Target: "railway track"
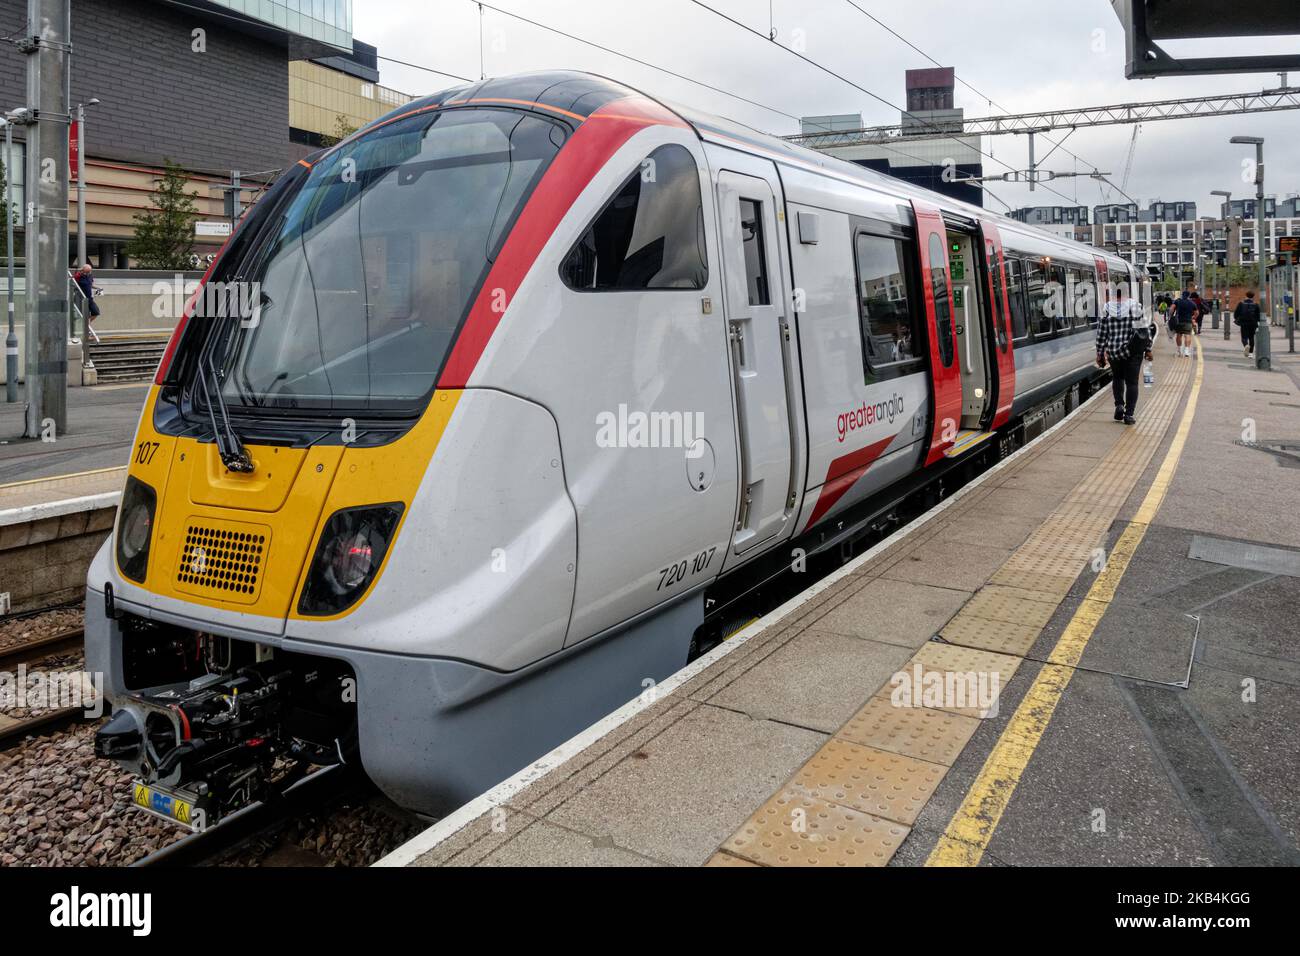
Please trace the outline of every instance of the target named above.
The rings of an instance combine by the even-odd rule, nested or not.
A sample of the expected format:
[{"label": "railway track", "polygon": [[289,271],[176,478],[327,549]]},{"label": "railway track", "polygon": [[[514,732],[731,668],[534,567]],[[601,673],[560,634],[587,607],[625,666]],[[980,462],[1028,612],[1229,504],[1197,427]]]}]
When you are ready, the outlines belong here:
[{"label": "railway track", "polygon": [[[15,718],[0,714],[0,751],[15,746],[31,735],[54,733],[91,718],[87,716],[83,706],[49,709],[29,717]],[[81,649],[85,635],[80,627],[51,635],[44,636],[0,649],[0,672],[13,672],[21,666],[31,664],[57,654]]]},{"label": "railway track", "polygon": [[81,649],[84,641],[84,632],[82,628],[75,628],[63,632],[0,648],[0,671],[12,670],[20,664],[28,664],[57,653]]}]

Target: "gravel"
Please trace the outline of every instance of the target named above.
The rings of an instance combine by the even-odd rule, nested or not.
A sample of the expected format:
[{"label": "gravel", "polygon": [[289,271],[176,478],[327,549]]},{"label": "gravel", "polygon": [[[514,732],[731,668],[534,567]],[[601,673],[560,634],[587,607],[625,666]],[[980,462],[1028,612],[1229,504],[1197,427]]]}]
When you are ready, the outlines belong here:
[{"label": "gravel", "polygon": [[84,613],[82,606],[68,608],[58,609],[27,617],[7,620],[0,619],[0,650],[19,645],[39,638],[52,636],[83,627]]},{"label": "gravel", "polygon": [[[155,851],[189,833],[134,808],[130,801],[132,774],[93,755],[93,737],[97,724],[85,724],[54,736],[29,738],[17,747],[0,753],[0,866],[124,866]],[[303,816],[272,835],[245,844],[221,862],[227,866],[368,866],[428,825],[379,797]]]},{"label": "gravel", "polygon": [[112,762],[93,757],[93,737],[97,724],[85,724],[54,736],[29,738],[19,746],[0,753],[0,865],[65,866],[123,866],[181,837],[182,831],[133,808],[130,799],[131,776]]},{"label": "gravel", "polygon": [[[45,701],[46,694],[40,692],[37,685],[48,681],[48,676],[55,673],[68,674],[80,674],[84,668],[84,654],[78,651],[50,655],[26,666],[25,679],[26,691],[25,702]],[[17,720],[30,718],[79,703],[76,697],[67,698],[67,702],[51,701],[59,706],[52,707],[30,706],[17,707],[17,689],[12,681],[0,682],[0,715]],[[87,678],[81,680],[81,699],[88,703],[94,699],[94,687]],[[70,688],[65,693],[72,693]]]}]

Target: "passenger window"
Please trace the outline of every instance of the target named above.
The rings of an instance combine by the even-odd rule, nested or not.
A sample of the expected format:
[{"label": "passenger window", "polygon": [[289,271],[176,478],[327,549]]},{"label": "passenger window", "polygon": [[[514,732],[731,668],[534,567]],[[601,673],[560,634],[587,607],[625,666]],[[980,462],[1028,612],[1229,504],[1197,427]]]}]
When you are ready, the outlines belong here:
[{"label": "passenger window", "polygon": [[1049,299],[1049,305],[1054,313],[1057,331],[1061,333],[1068,332],[1070,325],[1073,308],[1071,297],[1073,286],[1069,284],[1067,269],[1061,265],[1053,265],[1050,270],[1051,280],[1055,285],[1056,295]]},{"label": "passenger window", "polygon": [[1071,269],[1071,275],[1074,285],[1073,303],[1074,307],[1072,311],[1074,329],[1085,329],[1095,324],[1097,307],[1096,298],[1096,287],[1093,270],[1083,270]]},{"label": "passenger window", "polygon": [[1028,317],[1022,284],[1023,262],[1016,258],[1008,258],[1006,261],[1008,278],[1008,295],[1010,303],[1013,340],[1019,341],[1027,337],[1029,328],[1028,323]]},{"label": "passenger window", "polygon": [[854,240],[859,310],[865,369],[869,379],[887,370],[893,374],[905,374],[920,364],[919,341],[909,303],[911,276],[910,260],[904,240],[859,232]]},{"label": "passenger window", "polygon": [[1009,319],[1004,313],[1003,280],[1003,261],[1000,251],[991,243],[987,243],[988,263],[991,270],[994,302],[993,315],[1000,317],[995,320],[997,327],[997,338],[1001,351],[1005,352],[1008,347],[1007,331]]},{"label": "passenger window", "polygon": [[1049,298],[1047,264],[1042,260],[1026,260],[1025,265],[1025,281],[1028,312],[1032,331],[1035,338],[1050,338],[1055,331]]},{"label": "passenger window", "polygon": [[583,291],[619,291],[655,289],[701,289],[707,284],[708,272],[698,168],[690,152],[680,145],[666,145],[654,150],[603,209],[564,260],[560,270],[564,282],[572,289]]},{"label": "passenger window", "polygon": [[740,224],[745,263],[749,306],[771,305],[763,229],[762,202],[743,198],[739,200]]},{"label": "passenger window", "polygon": [[930,276],[934,297],[937,335],[940,357],[944,367],[951,367],[954,355],[953,332],[944,246],[943,241],[938,233],[931,233],[929,247]]}]

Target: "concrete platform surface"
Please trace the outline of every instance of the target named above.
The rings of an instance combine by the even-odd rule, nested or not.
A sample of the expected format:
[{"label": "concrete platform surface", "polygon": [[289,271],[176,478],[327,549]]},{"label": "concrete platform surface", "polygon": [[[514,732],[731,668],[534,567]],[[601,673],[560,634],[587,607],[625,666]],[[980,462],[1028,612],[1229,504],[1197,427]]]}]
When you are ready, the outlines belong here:
[{"label": "concrete platform surface", "polygon": [[132,442],[149,383],[128,383],[68,389],[68,424],[66,433],[51,441],[23,438],[25,409],[20,388],[18,402],[9,405],[0,400],[0,486],[16,483],[126,466]]},{"label": "concrete platform surface", "polygon": [[1300,553],[1300,448],[1300,364],[1282,352],[1272,374],[1248,370],[1236,348],[1206,334],[1198,358],[1156,355],[1157,385],[1143,396],[1135,428],[1113,424],[1108,392],[906,529],[740,633],[659,687],[654,699],[636,700],[391,854],[382,865],[1280,865],[1300,863],[1300,747],[1300,580],[1288,573]]}]

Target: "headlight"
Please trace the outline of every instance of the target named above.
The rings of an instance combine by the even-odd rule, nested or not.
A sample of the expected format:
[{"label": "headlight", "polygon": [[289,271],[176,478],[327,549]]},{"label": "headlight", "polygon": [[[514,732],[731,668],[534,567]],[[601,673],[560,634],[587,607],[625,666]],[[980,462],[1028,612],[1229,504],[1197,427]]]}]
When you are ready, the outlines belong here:
[{"label": "headlight", "polygon": [[329,615],[339,613],[354,604],[370,585],[384,559],[403,509],[401,502],[340,510],[330,517],[321,536],[299,603],[298,612],[305,615]]},{"label": "headlight", "polygon": [[153,488],[133,477],[128,477],[119,511],[116,541],[116,555],[119,569],[124,576],[140,583],[145,581],[148,557],[156,508],[156,493]]}]

